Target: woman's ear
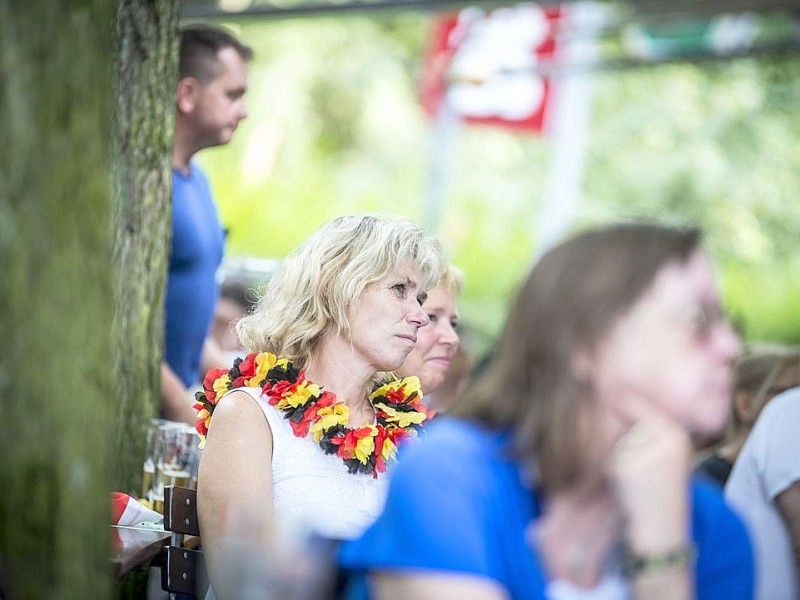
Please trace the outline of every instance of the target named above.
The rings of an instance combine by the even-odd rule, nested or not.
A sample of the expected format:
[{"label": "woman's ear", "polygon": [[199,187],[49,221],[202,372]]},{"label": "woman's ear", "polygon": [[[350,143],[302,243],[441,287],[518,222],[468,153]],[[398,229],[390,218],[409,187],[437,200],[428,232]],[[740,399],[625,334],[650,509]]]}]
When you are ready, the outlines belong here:
[{"label": "woman's ear", "polygon": [[179,111],[187,114],[192,112],[195,108],[200,88],[200,84],[198,80],[192,77],[185,77],[178,82],[176,99],[176,104]]}]

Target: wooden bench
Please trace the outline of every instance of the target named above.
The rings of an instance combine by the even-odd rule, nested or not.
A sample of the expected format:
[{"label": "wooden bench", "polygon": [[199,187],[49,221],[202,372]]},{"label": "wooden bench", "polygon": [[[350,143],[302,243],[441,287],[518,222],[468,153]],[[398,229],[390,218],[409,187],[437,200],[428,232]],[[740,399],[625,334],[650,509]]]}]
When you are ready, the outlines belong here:
[{"label": "wooden bench", "polygon": [[197,495],[195,490],[176,486],[166,486],[164,490],[164,529],[171,532],[169,544],[163,550],[162,555],[161,588],[170,593],[170,598],[185,597],[204,597],[208,586],[202,550],[199,549],[200,541],[200,534],[197,513]]}]

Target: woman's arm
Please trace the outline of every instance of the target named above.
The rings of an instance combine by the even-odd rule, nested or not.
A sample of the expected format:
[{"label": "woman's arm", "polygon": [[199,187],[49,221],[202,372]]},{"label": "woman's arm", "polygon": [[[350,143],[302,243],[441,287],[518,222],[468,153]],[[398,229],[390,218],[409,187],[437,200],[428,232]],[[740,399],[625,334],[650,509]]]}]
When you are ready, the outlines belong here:
[{"label": "woman's arm", "polygon": [[455,598],[462,600],[508,600],[507,594],[499,584],[487,578],[463,574],[458,575],[441,572],[411,572],[400,573],[379,572],[370,577],[370,585],[376,595],[377,600],[406,600],[410,598],[423,598],[427,600],[451,600]]},{"label": "woman's arm", "polygon": [[638,600],[655,598],[666,600],[687,600],[694,595],[692,580],[693,551],[688,540],[691,512],[689,496],[689,482],[691,470],[691,443],[688,433],[675,423],[659,415],[652,414],[641,418],[616,445],[610,467],[611,480],[625,517],[627,546],[636,572],[630,573],[633,595]]},{"label": "woman's arm", "polygon": [[[230,577],[234,572],[242,572],[243,553],[248,548],[266,547],[272,511],[272,433],[265,416],[253,398],[244,392],[232,392],[224,397],[215,408],[200,466],[198,489],[198,512],[203,546],[211,584],[218,599],[235,597],[237,588],[242,582]],[[254,560],[257,553],[249,556]]]},{"label": "woman's arm", "polygon": [[193,407],[193,401],[189,395],[188,390],[175,372],[171,369],[167,363],[162,361],[161,366],[161,383],[160,387],[161,395],[161,413],[167,419],[194,425],[197,416],[197,412]]},{"label": "woman's arm", "polygon": [[776,502],[789,534],[794,554],[795,564],[797,575],[800,578],[800,481],[795,481],[791,486],[776,496]]}]

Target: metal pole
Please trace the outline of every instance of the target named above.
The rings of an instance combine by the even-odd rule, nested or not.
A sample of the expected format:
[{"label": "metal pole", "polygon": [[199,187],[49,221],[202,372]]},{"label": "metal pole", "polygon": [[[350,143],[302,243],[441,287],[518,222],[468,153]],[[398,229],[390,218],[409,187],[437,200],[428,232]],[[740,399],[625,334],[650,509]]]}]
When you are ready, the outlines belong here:
[{"label": "metal pole", "polygon": [[[577,213],[582,187],[588,130],[590,122],[594,87],[593,79],[590,73],[572,71],[555,75],[553,83],[553,112],[549,127],[553,141],[553,157],[546,190],[545,203],[534,224],[535,238],[538,248],[533,261],[562,238],[569,230]],[[570,24],[578,35],[569,35],[562,47],[561,54],[566,64],[591,62],[596,59],[598,49],[592,32],[599,30],[603,17],[603,7],[593,2],[577,2],[564,8],[567,13],[565,22]]]},{"label": "metal pole", "polygon": [[427,182],[423,197],[423,211],[422,222],[425,229],[432,234],[437,234],[447,195],[447,186],[449,175],[451,169],[455,143],[460,129],[460,118],[452,108],[449,99],[449,88],[444,91],[440,105],[434,121]]}]

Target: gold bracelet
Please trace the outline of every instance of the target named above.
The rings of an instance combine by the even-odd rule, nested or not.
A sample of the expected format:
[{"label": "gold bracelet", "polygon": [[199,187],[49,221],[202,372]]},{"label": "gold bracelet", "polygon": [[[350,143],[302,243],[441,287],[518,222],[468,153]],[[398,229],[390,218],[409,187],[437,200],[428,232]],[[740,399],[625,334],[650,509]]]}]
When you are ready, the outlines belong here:
[{"label": "gold bracelet", "polygon": [[695,555],[695,550],[693,545],[687,545],[669,551],[658,554],[645,556],[639,556],[633,555],[628,557],[623,566],[623,572],[628,578],[632,578],[653,570],[660,570],[675,567],[685,567],[693,562]]}]

